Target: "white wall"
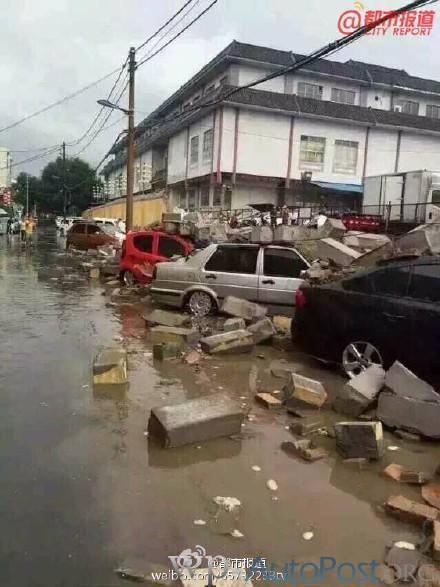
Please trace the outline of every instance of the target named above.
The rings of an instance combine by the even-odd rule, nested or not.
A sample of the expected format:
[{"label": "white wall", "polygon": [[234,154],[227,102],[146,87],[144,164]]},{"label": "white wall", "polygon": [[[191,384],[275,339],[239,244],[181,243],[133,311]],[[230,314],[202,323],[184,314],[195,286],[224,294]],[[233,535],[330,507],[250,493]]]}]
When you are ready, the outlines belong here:
[{"label": "white wall", "polygon": [[409,171],[422,169],[435,170],[440,170],[440,138],[430,136],[404,132],[401,139],[400,154],[399,158],[398,171]]},{"label": "white wall", "polygon": [[241,184],[233,188],[232,195],[232,203],[231,207],[236,209],[243,208],[250,204],[263,203],[276,203],[276,189],[270,187],[250,185]]},{"label": "white wall", "polygon": [[172,137],[170,139],[168,145],[168,183],[174,183],[185,179],[186,169],[187,130],[183,129]]},{"label": "white wall", "polygon": [[237,156],[237,173],[271,176],[285,177],[287,168],[288,144],[290,125],[290,117],[284,115],[253,110],[240,109]]},{"label": "white wall", "polygon": [[390,110],[391,106],[391,92],[387,90],[375,88],[368,88],[362,87],[361,90],[360,105],[365,107],[369,107],[377,109]]},{"label": "white wall", "polygon": [[[252,82],[266,75],[279,70],[279,68],[271,68],[267,66],[256,66],[240,64],[238,70],[238,85],[241,86]],[[285,89],[285,83],[284,76],[280,76],[255,86],[256,89],[284,93]]]},{"label": "white wall", "polygon": [[371,128],[369,135],[368,154],[367,159],[366,176],[371,175],[376,175],[394,172],[397,144],[397,139],[398,135],[397,130],[385,130]]},{"label": "white wall", "polygon": [[[221,158],[221,171],[232,173],[233,169],[234,142],[235,132],[235,109],[225,107],[223,110],[223,126]],[[215,161],[217,161],[217,150],[215,153]],[[215,166],[214,171],[217,170]]]}]

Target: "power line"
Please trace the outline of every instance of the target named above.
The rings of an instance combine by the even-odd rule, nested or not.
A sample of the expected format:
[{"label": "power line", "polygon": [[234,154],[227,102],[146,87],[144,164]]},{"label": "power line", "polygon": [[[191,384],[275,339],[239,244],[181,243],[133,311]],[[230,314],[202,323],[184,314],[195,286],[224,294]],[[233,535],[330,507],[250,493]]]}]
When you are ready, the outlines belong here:
[{"label": "power line", "polygon": [[151,41],[153,39],[177,17],[187,6],[193,2],[193,0],[187,0],[179,10],[169,19],[154,33],[145,41],[136,48],[136,51],[138,51]]},{"label": "power line", "polygon": [[214,0],[187,25],[163,45],[159,49],[149,56],[142,60],[137,64],[137,69],[145,63],[153,58],[162,51],[181,35],[196,22],[216,4],[219,0]]}]

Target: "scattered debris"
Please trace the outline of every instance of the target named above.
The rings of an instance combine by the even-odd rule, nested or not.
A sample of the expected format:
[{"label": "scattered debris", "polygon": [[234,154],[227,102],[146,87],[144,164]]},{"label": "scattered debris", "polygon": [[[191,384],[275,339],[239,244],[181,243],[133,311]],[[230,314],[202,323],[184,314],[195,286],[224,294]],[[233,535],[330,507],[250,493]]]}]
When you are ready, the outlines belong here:
[{"label": "scattered debris", "polygon": [[361,257],[361,253],[351,248],[332,238],[325,238],[318,241],[317,245],[318,247],[318,256],[322,259],[331,261],[340,266],[348,266],[355,260]]},{"label": "scattered debris", "polygon": [[398,451],[399,449],[399,447],[395,445],[390,445],[386,447],[388,451]]},{"label": "scattered debris", "polygon": [[191,321],[189,316],[181,313],[162,310],[158,309],[154,309],[151,313],[143,316],[143,318],[148,325],[158,325],[170,327],[175,328],[180,328],[185,327],[190,325]]},{"label": "scattered debris", "polygon": [[333,409],[339,413],[351,416],[356,417],[365,411],[372,405],[384,383],[385,377],[385,372],[380,365],[372,364],[365,370],[348,381],[339,392],[333,404]]},{"label": "scattered debris", "polygon": [[266,486],[272,491],[277,491],[278,489],[278,485],[276,481],[272,479],[270,479],[266,482]]},{"label": "scattered debris", "polygon": [[202,519],[196,519],[198,520],[194,520],[193,523],[195,525],[197,525],[201,526],[206,525],[206,521]]},{"label": "scattered debris", "polygon": [[308,434],[312,434],[317,432],[323,428],[323,423],[319,421],[313,422],[297,422],[290,424],[289,428],[291,432],[300,436],[304,436]]},{"label": "scattered debris", "polygon": [[412,398],[416,400],[440,403],[440,397],[433,387],[419,378],[402,364],[398,361],[395,361],[386,374],[384,383],[395,395],[403,397]]},{"label": "scattered debris", "polygon": [[201,354],[196,350],[191,350],[191,351],[185,354],[183,358],[184,362],[190,365],[198,364],[200,362],[201,358]]},{"label": "scattered debris", "polygon": [[256,472],[260,472],[261,471],[261,467],[257,466],[259,465],[255,465],[251,467],[252,470]]},{"label": "scattered debris", "polygon": [[397,252],[402,253],[406,252],[421,255],[426,253],[431,254],[440,254],[440,232],[434,224],[427,224],[419,226],[403,235],[396,240],[395,244]]},{"label": "scattered debris", "polygon": [[218,505],[221,506],[228,511],[234,511],[239,510],[237,509],[241,507],[241,501],[237,498],[233,497],[229,497],[217,496],[213,498],[213,502]]},{"label": "scattered debris", "polygon": [[414,550],[399,547],[395,543],[387,553],[385,559],[385,563],[390,567],[398,572],[399,576],[399,581],[407,582],[412,580],[412,574],[416,572],[421,562],[422,558],[421,553],[414,549]]},{"label": "scattered debris", "polygon": [[260,392],[255,395],[255,399],[264,406],[268,409],[276,409],[282,407],[282,402],[271,394],[267,392]]},{"label": "scattered debris", "polygon": [[194,346],[200,341],[200,335],[198,331],[194,329],[162,326],[156,326],[151,329],[151,340],[153,345],[162,343],[169,344],[173,344],[179,346],[182,350],[186,346]]},{"label": "scattered debris", "polygon": [[93,364],[93,385],[124,385],[128,383],[127,362],[127,353],[124,349],[114,348],[110,348],[102,351],[96,355]]},{"label": "scattered debris", "polygon": [[206,397],[190,400],[183,403],[153,408],[149,420],[148,429],[151,434],[158,437],[164,447],[169,448],[224,436],[228,436],[240,433],[243,419],[243,414],[240,408],[229,396],[221,392]]},{"label": "scattered debris", "polygon": [[383,474],[399,482],[411,484],[416,484],[421,485],[426,483],[433,477],[426,473],[422,472],[418,472],[407,469],[403,466],[398,464],[389,464],[382,472]]},{"label": "scattered debris", "polygon": [[179,357],[181,353],[181,346],[174,344],[158,343],[153,345],[153,359],[160,361],[164,361],[168,359],[173,359]]},{"label": "scattered debris", "polygon": [[440,484],[433,483],[423,486],[421,492],[422,496],[425,501],[432,506],[436,508],[440,509]]},{"label": "scattered debris", "polygon": [[287,385],[287,391],[289,396],[296,400],[306,404],[310,404],[316,407],[321,407],[327,399],[327,393],[324,387],[320,382],[303,376],[296,373],[291,372],[289,378]]},{"label": "scattered debris", "polygon": [[433,521],[437,519],[439,512],[437,509],[427,505],[412,501],[401,495],[390,496],[384,505],[385,509],[390,515],[411,523],[422,525],[427,521]]},{"label": "scattered debris", "polygon": [[254,345],[253,337],[251,333],[246,330],[237,330],[235,331],[226,332],[202,338],[200,341],[203,351],[209,354],[229,354],[247,352],[251,351]]},{"label": "scattered debris", "polygon": [[229,318],[224,322],[223,329],[226,332],[237,330],[242,330],[246,329],[246,324],[243,318]]},{"label": "scattered debris", "polygon": [[232,296],[226,296],[221,309],[225,313],[234,316],[242,318],[247,321],[255,321],[264,317],[267,313],[267,308],[243,299]]},{"label": "scattered debris", "polygon": [[321,459],[328,455],[327,451],[325,449],[315,446],[310,439],[303,439],[292,442],[292,444],[296,454],[305,460],[311,462]]},{"label": "scattered debris", "polygon": [[276,315],[272,317],[273,324],[277,331],[285,332],[286,333],[290,333],[292,320],[291,318],[286,316],[280,315]]},{"label": "scattered debris", "polygon": [[345,458],[349,458],[364,457],[370,459],[378,459],[382,457],[383,453],[383,434],[381,422],[338,422],[334,427],[336,438],[336,445],[338,450],[342,453]]},{"label": "scattered debris", "polygon": [[269,340],[276,334],[276,330],[270,318],[266,317],[252,324],[248,328],[248,332],[252,333],[254,344],[259,344],[265,342]]},{"label": "scattered debris", "polygon": [[213,503],[217,506],[213,516],[210,521],[210,529],[218,534],[232,534],[236,528],[237,524],[239,521],[239,516],[241,509],[241,504],[240,500],[234,497],[227,497],[217,496],[213,498]]},{"label": "scattered debris", "polygon": [[391,392],[384,391],[379,394],[378,402],[377,415],[378,419],[391,428],[398,428],[422,435],[431,438],[440,438],[440,403],[434,402],[422,401],[412,398],[399,396]]},{"label": "scattered debris", "polygon": [[239,531],[238,529],[234,529],[230,534],[232,537],[236,538],[240,538],[244,537],[244,534]]}]

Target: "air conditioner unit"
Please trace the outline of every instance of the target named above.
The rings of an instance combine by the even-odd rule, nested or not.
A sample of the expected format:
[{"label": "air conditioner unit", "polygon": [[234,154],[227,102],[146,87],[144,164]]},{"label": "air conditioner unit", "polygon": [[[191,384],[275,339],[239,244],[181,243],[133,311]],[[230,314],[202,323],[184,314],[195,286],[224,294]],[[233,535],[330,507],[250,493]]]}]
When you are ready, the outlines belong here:
[{"label": "air conditioner unit", "polygon": [[301,181],[306,182],[310,182],[312,178],[312,172],[310,171],[305,171],[301,172]]},{"label": "air conditioner unit", "polygon": [[394,107],[394,111],[397,112],[402,112],[402,106],[400,105],[395,105]]}]

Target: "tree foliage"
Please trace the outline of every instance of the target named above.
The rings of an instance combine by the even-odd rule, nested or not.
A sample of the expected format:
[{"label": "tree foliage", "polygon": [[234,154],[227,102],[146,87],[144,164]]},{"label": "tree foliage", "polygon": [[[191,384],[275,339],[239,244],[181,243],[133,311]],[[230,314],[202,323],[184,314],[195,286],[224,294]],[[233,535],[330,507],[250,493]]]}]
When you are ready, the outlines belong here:
[{"label": "tree foliage", "polygon": [[29,180],[29,209],[32,209],[35,204],[39,212],[53,212],[62,214],[64,210],[80,212],[89,206],[92,201],[93,188],[97,183],[94,169],[86,162],[79,158],[66,158],[64,165],[62,158],[58,157],[55,161],[48,163],[44,168],[39,178],[23,172],[18,175],[14,189],[14,201],[24,206],[26,205],[26,181]]}]

